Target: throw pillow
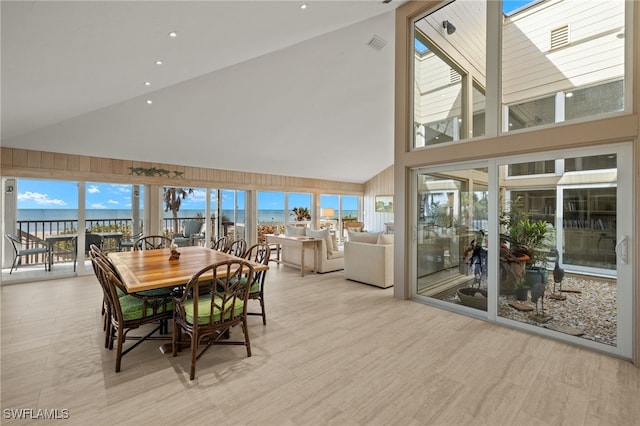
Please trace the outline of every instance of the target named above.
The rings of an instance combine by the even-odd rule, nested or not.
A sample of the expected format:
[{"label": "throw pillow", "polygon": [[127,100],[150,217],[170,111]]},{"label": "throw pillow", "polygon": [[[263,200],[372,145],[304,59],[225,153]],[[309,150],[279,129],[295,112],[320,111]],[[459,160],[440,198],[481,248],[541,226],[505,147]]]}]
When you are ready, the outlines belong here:
[{"label": "throw pillow", "polygon": [[392,234],[380,234],[377,241],[377,244],[382,245],[393,245],[394,243],[394,235]]},{"label": "throw pillow", "polygon": [[358,232],[348,231],[349,241],[366,243],[375,244],[377,243],[379,235],[381,235],[381,232]]},{"label": "throw pillow", "polygon": [[338,245],[337,236],[335,232],[330,232],[331,237],[333,245],[333,251],[338,251],[339,249]]},{"label": "throw pillow", "polygon": [[306,232],[306,236],[325,240],[324,241],[327,248],[327,254],[330,255],[333,253],[333,244],[331,238],[330,233],[328,229],[316,230],[312,230],[307,228]]},{"label": "throw pillow", "polygon": [[288,235],[305,236],[307,228],[306,227],[302,227],[287,225],[286,227],[285,234]]}]

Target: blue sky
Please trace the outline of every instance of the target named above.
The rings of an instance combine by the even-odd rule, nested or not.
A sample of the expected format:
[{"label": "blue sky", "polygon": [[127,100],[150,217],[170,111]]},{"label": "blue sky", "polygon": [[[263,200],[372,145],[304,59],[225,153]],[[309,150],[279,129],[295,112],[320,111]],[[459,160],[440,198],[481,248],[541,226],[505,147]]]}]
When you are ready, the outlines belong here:
[{"label": "blue sky", "polygon": [[[78,209],[78,188],[76,182],[49,181],[25,179],[18,179],[18,209]],[[86,209],[129,209],[131,205],[131,185],[95,183],[88,182],[86,186]],[[258,210],[277,210],[284,209],[284,192],[259,192],[258,205]],[[195,188],[193,193],[183,200],[181,208],[187,210],[200,210],[204,213],[206,202],[206,190]],[[311,200],[311,194],[305,194],[289,193],[289,206],[310,206]],[[233,191],[229,190],[222,190],[222,209],[231,210],[234,206]],[[333,207],[337,209],[338,196],[322,196],[321,201],[323,207]],[[347,210],[357,210],[357,197],[348,197],[343,200],[343,208]],[[239,191],[236,201],[240,209],[244,209],[245,201],[243,191]],[[213,196],[212,203],[216,202]],[[143,189],[141,186],[141,198]]]},{"label": "blue sky", "polygon": [[537,0],[503,0],[503,12],[506,14],[527,4],[535,2]]}]

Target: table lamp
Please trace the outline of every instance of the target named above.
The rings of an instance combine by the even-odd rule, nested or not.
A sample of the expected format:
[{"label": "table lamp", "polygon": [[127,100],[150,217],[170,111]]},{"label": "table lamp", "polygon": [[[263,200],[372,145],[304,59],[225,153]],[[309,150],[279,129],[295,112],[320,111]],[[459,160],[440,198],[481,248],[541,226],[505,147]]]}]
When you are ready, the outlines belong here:
[{"label": "table lamp", "polygon": [[321,208],[321,217],[324,217],[325,221],[325,226],[329,225],[327,226],[331,229],[331,223],[329,222],[329,218],[333,217],[335,214],[335,209],[333,208]]}]

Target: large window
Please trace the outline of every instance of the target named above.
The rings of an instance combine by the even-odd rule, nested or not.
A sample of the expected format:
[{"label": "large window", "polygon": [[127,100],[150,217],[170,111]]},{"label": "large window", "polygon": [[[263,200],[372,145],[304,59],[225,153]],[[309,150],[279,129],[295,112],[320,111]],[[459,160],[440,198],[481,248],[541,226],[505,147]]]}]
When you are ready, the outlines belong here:
[{"label": "large window", "polygon": [[[487,135],[488,128],[494,134],[590,117],[623,111],[625,107],[624,83],[625,79],[625,4],[624,0],[571,0],[516,2],[503,2],[500,19],[487,15],[488,10],[497,11],[488,1],[468,0],[455,0],[415,22],[414,30],[413,105],[413,148],[420,148]],[[491,56],[501,60],[499,64],[487,64],[487,45],[496,43],[487,39],[487,16],[489,22],[499,22],[502,44],[499,55]],[[486,83],[496,81],[486,72],[501,67],[500,98],[496,87]],[[491,114],[487,114],[486,105],[494,105]],[[501,117],[499,130],[493,117]],[[499,102],[487,102],[488,97]]]},{"label": "large window", "polygon": [[175,235],[181,235],[184,230],[185,221],[192,219],[204,220],[206,212],[206,189],[202,188],[172,187],[165,187],[163,191],[163,201],[162,199],[164,214],[163,219],[162,232],[171,239]]},{"label": "large window", "polygon": [[505,16],[502,31],[502,89],[503,103],[507,112],[502,131],[509,131],[620,111],[624,110],[624,47],[625,5],[623,0],[564,0],[533,2],[525,8]]},{"label": "large window", "polygon": [[447,5],[416,22],[414,29],[414,82],[413,86],[414,126],[414,149],[485,135],[485,100],[486,74],[485,69],[486,3],[478,1],[458,0]]}]

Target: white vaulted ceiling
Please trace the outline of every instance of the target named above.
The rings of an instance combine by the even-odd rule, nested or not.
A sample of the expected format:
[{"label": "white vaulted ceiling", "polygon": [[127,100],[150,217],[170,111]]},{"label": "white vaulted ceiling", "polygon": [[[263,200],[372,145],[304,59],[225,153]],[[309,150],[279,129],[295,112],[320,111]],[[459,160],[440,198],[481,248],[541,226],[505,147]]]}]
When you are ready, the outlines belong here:
[{"label": "white vaulted ceiling", "polygon": [[[394,10],[401,2],[361,1],[307,1],[307,10],[300,10],[301,1],[65,1],[1,1],[1,54],[2,146],[115,158],[357,182],[364,182],[393,163]],[[388,42],[380,51],[367,44],[374,35]],[[168,37],[170,31],[178,32],[175,38]],[[165,61],[161,66],[153,64],[158,59]]]}]

